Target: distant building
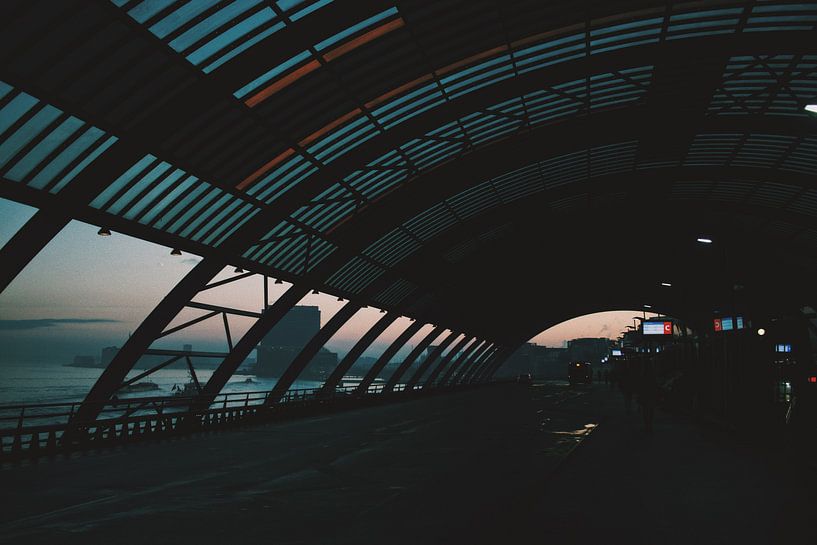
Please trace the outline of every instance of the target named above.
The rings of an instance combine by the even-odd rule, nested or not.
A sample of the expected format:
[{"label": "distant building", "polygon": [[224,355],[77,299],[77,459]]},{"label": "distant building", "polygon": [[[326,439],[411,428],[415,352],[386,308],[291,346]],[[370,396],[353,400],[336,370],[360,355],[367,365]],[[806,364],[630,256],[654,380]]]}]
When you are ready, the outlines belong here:
[{"label": "distant building", "polygon": [[192,344],[184,344],[183,347],[183,352],[190,353],[192,352],[193,348],[192,349]]},{"label": "distant building", "polygon": [[316,306],[295,306],[267,333],[261,342],[259,346],[296,347],[303,347],[320,331],[320,309]]},{"label": "distant building", "polygon": [[531,373],[535,378],[554,379],[561,379],[567,377],[567,364],[570,360],[567,348],[551,348],[530,343],[526,343],[517,350],[498,370],[497,376],[504,377],[512,377],[520,374]]},{"label": "distant building", "polygon": [[[257,349],[258,356],[255,372],[258,376],[271,377],[281,377],[290,364],[308,343],[320,331],[320,309],[316,306],[295,306],[278,322],[262,340]],[[338,355],[322,347],[306,367],[298,378],[302,380],[309,380],[320,381],[325,380],[338,364]]]},{"label": "distant building", "polygon": [[520,374],[529,373],[538,378],[551,379],[567,379],[567,364],[574,361],[583,361],[591,363],[597,369],[602,359],[609,354],[611,342],[608,338],[580,338],[567,341],[567,348],[549,348],[531,343],[527,343],[519,348],[502,366],[497,372],[497,376],[504,377],[512,377]]}]

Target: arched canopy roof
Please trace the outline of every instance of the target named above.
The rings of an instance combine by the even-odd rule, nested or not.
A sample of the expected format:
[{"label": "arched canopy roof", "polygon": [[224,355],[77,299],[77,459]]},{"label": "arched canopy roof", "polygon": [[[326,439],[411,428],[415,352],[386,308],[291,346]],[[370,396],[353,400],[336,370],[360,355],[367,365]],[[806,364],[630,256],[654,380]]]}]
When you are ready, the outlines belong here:
[{"label": "arched canopy roof", "polygon": [[[506,343],[520,341],[545,326],[584,311],[648,304],[679,315],[697,315],[721,303],[723,278],[714,282],[707,271],[728,269],[752,302],[763,308],[800,304],[811,297],[817,245],[817,121],[802,109],[817,97],[817,2],[681,1],[578,2],[247,0],[82,0],[59,2],[20,0],[0,4],[0,189],[3,196],[37,206],[54,224],[77,218],[370,304]],[[693,242],[704,230],[724,244],[706,253]],[[26,239],[34,252],[50,233],[46,221]],[[671,293],[654,288],[668,274],[679,288]]]}]

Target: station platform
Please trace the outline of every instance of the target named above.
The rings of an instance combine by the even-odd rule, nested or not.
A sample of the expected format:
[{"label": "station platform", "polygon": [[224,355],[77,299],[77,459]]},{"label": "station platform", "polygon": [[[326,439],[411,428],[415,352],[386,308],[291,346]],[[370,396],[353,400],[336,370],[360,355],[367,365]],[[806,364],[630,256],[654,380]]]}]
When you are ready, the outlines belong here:
[{"label": "station platform", "polygon": [[802,472],[780,445],[760,442],[748,444],[679,416],[658,413],[654,434],[641,433],[638,414],[625,415],[620,395],[603,384],[572,389],[561,383],[526,385],[506,384],[330,415],[136,445],[0,469],[0,543],[217,543],[264,540],[278,544],[559,543],[695,544],[722,543],[816,543],[814,474]]}]

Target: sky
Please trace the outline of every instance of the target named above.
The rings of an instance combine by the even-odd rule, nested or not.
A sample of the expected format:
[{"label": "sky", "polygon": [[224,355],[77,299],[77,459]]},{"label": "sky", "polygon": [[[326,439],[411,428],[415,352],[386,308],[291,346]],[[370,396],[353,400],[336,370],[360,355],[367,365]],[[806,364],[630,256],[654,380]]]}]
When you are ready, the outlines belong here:
[{"label": "sky", "polygon": [[[98,355],[104,346],[122,346],[128,336],[172,288],[201,259],[194,255],[171,256],[169,248],[115,233],[109,237],[97,236],[98,227],[74,220],[54,238],[0,296],[0,361],[67,363],[76,355]],[[566,340],[581,337],[617,337],[637,313],[629,311],[594,314],[564,322],[534,337],[533,342],[548,346],[562,346]],[[261,277],[255,276],[201,293],[195,300],[244,310],[259,311],[263,305],[263,287]],[[227,347],[222,320],[217,316],[164,339],[153,346],[178,349],[187,342],[202,350],[223,350]],[[327,343],[328,348],[342,355],[382,316],[377,308],[359,310]],[[34,213],[35,209],[0,198],[0,246],[4,245]],[[345,304],[326,294],[308,294],[299,304],[320,306],[321,322],[325,323]],[[409,325],[408,319],[399,319],[379,336],[363,356],[376,356]],[[230,317],[230,330],[235,341],[252,325],[252,318]],[[203,314],[201,310],[185,309],[170,325],[178,324]],[[397,357],[403,357],[430,329],[430,325],[416,334]],[[270,283],[270,304],[291,285]],[[234,267],[227,267],[214,280],[235,276]]]}]

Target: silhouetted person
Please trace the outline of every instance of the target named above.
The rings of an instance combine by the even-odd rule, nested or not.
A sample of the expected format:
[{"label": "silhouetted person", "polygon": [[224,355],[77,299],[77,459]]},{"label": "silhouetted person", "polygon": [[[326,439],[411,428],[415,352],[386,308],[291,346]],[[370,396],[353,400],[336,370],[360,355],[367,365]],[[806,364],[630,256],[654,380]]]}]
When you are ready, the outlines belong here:
[{"label": "silhouetted person", "polygon": [[653,420],[658,397],[658,384],[654,362],[651,360],[646,360],[639,378],[638,394],[644,425],[644,430],[650,434],[653,430]]}]

